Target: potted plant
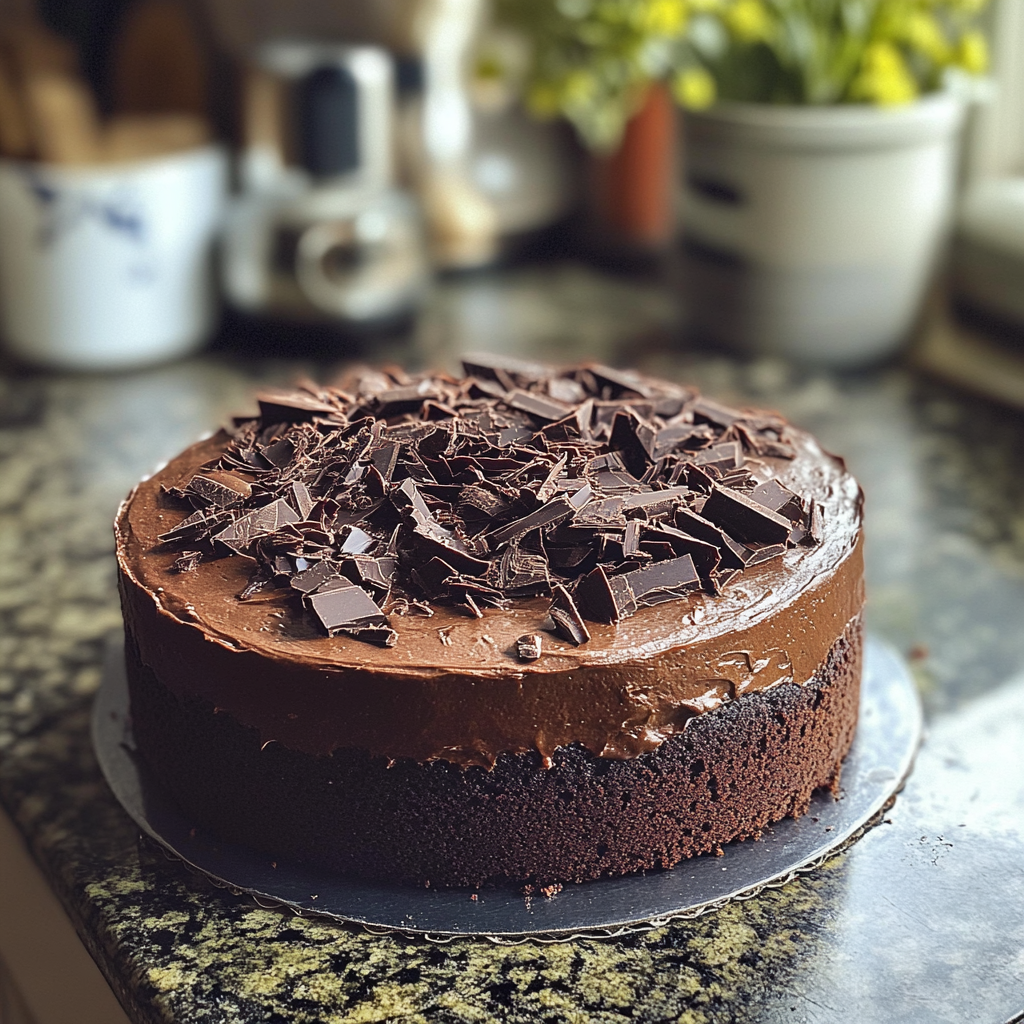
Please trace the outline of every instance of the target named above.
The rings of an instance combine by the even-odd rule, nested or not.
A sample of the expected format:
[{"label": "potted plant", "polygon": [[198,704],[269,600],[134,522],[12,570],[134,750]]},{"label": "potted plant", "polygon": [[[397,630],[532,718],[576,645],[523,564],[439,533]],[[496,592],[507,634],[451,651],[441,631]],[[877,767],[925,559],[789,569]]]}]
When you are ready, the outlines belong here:
[{"label": "potted plant", "polygon": [[951,213],[957,138],[963,119],[963,84],[986,70],[987,46],[975,20],[987,0],[499,0],[499,13],[528,32],[534,46],[529,101],[538,114],[562,113],[593,146],[614,146],[652,81],[666,81],[685,108],[684,285],[691,325],[701,334],[740,350],[776,353],[834,365],[866,364],[896,350],[912,327]]}]

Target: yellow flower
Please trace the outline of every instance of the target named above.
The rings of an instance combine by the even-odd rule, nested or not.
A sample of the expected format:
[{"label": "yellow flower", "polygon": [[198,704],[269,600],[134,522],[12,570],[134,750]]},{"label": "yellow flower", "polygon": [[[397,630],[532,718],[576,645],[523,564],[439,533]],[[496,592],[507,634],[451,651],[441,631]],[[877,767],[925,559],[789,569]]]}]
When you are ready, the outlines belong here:
[{"label": "yellow flower", "polygon": [[590,101],[596,92],[597,83],[594,75],[588,71],[578,69],[569,73],[563,84],[562,101],[565,106],[583,105]]},{"label": "yellow flower", "polygon": [[987,5],[990,0],[949,0],[949,3],[952,8],[961,14],[971,16],[979,14]]},{"label": "yellow flower", "polygon": [[865,49],[860,70],[851,86],[851,96],[855,99],[870,101],[885,105],[895,105],[909,102],[918,96],[917,84],[898,49],[892,43],[879,41],[870,44]]},{"label": "yellow flower", "polygon": [[956,57],[956,63],[968,72],[975,74],[983,74],[989,67],[989,57],[986,39],[982,32],[978,30],[970,30],[963,35],[958,46]]},{"label": "yellow flower", "polygon": [[679,103],[689,109],[699,110],[710,106],[716,98],[716,84],[709,72],[703,68],[695,67],[680,71],[674,78],[672,84],[673,93]]},{"label": "yellow flower", "polygon": [[907,44],[937,64],[943,64],[949,61],[951,48],[939,23],[933,15],[917,10],[908,15],[903,34]]},{"label": "yellow flower", "polygon": [[640,12],[640,30],[654,35],[677,36],[681,34],[687,22],[687,10],[685,0],[650,0]]},{"label": "yellow flower", "polygon": [[739,40],[746,43],[767,42],[774,36],[774,26],[768,10],[760,0],[738,0],[726,11],[725,20],[730,30]]}]

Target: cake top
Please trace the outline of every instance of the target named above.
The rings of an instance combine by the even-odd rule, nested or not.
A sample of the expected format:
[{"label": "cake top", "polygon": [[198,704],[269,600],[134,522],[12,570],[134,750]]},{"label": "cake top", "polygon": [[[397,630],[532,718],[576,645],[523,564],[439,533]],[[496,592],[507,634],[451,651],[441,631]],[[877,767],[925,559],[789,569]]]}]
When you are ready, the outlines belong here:
[{"label": "cake top", "polygon": [[[823,504],[783,469],[798,453],[792,429],[777,415],[725,407],[683,386],[597,365],[560,369],[490,356],[464,359],[462,378],[439,374],[410,376],[397,369],[355,372],[335,388],[309,384],[259,395],[260,416],[236,421],[233,435],[220,454],[183,482],[163,489],[188,515],[158,539],[178,552],[173,570],[190,574],[205,560],[243,555],[253,569],[237,600],[245,602],[270,589],[291,593],[323,634],[343,634],[388,648],[401,641],[393,616],[430,617],[439,606],[458,606],[474,617],[523,599],[548,598],[551,629],[564,641],[578,646],[591,640],[587,622],[615,625],[643,608],[700,593],[717,597],[745,572],[821,541]],[[543,639],[531,632],[516,643],[522,661],[539,658]]]}]

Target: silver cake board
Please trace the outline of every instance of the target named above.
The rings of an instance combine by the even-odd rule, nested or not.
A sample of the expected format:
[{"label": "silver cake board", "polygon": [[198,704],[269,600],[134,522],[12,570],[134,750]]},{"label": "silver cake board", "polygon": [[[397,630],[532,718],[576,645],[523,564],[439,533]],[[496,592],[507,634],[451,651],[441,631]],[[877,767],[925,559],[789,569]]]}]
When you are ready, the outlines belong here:
[{"label": "silver cake board", "polygon": [[194,827],[155,781],[134,753],[122,646],[111,647],[93,714],[93,742],[101,768],[115,796],[140,829],[169,852],[219,885],[262,904],[331,918],[346,923],[443,941],[458,937],[485,937],[495,941],[562,940],[578,936],[609,937],[704,913],[732,900],[746,898],[811,869],[859,835],[878,818],[909,774],[922,734],[921,706],[908,668],[892,648],[870,635],[866,643],[858,732],[843,766],[839,800],[822,791],[815,794],[809,812],[799,819],[786,819],[767,828],[760,840],[728,843],[722,856],[705,855],[681,862],[676,868],[564,886],[555,896],[524,896],[518,886],[439,890],[355,880],[307,865],[275,861],[266,853],[222,842]]}]

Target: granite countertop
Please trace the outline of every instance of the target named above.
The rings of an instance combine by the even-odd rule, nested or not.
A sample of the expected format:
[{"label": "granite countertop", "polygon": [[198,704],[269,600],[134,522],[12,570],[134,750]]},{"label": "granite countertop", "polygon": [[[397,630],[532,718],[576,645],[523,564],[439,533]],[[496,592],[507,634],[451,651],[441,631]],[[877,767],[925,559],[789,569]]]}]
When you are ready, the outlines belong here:
[{"label": "granite countertop", "polygon": [[696,381],[717,397],[777,407],[846,457],[867,492],[869,626],[909,656],[931,728],[909,784],[884,819],[846,852],[784,886],[701,917],[617,939],[506,946],[467,940],[431,944],[263,909],[208,884],[143,839],[103,784],[90,746],[88,720],[106,638],[119,624],[110,523],[118,503],[138,478],[235,411],[250,409],[253,386],[308,374],[328,380],[335,368],[326,360],[257,357],[230,347],[166,367],[121,376],[37,376],[0,365],[0,798],[133,1021],[141,1022],[525,1022],[960,1021],[1005,1024],[1024,1012],[1024,442],[1021,419],[896,368],[843,378],[678,351],[673,344],[676,311],[670,292],[557,265],[446,283],[437,289],[413,337],[374,343],[369,357],[422,365],[451,362],[460,350],[483,349],[567,360],[593,356]]}]

